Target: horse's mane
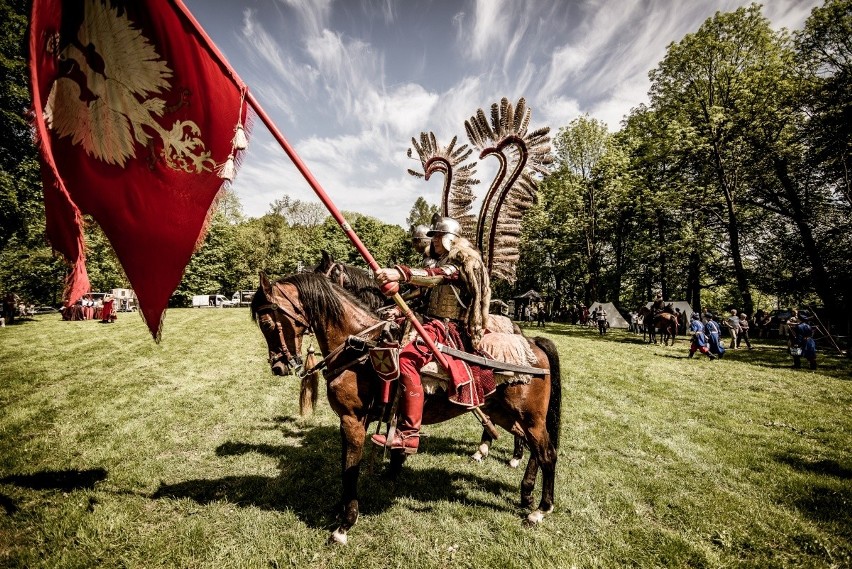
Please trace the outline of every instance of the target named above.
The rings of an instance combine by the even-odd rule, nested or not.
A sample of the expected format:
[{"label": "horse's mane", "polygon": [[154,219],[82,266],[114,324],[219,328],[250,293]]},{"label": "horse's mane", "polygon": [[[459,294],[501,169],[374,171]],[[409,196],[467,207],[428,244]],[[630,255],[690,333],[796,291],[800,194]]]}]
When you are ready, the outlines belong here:
[{"label": "horse's mane", "polygon": [[[372,310],[353,294],[332,282],[324,274],[309,272],[291,274],[278,280],[274,284],[291,284],[297,289],[303,310],[312,327],[317,328],[321,324],[341,325],[344,321],[347,311],[343,300],[372,315]],[[260,290],[255,295],[250,306],[252,318],[256,319],[258,311],[265,301],[265,294]]]}]

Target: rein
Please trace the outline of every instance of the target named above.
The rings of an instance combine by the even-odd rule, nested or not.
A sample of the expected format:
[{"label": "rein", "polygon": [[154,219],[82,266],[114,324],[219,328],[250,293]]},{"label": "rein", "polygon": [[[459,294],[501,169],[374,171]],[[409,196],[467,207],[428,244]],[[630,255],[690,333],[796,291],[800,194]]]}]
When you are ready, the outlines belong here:
[{"label": "rein", "polygon": [[[369,327],[355,335],[351,336],[345,341],[309,369],[301,371],[298,377],[302,378],[310,374],[321,370],[327,367],[330,361],[332,361],[342,353],[347,350],[353,350],[361,352],[365,351],[367,345],[366,338],[369,333],[381,327],[387,326],[388,322],[381,321]],[[353,361],[343,364],[343,366],[327,370],[324,374],[327,379],[334,377],[343,371],[357,364],[362,358],[360,357]]]},{"label": "rein", "polygon": [[[305,314],[287,294],[279,289],[280,294],[289,302],[291,307],[298,315],[285,308],[279,304],[275,303],[264,304],[256,308],[257,313],[264,310],[280,311],[295,323],[303,327],[307,333],[312,333],[312,328],[306,320]],[[276,317],[275,322],[275,327],[278,334],[281,353],[269,358],[269,363],[274,364],[284,359],[289,366],[295,369],[302,365],[302,361],[300,356],[291,354],[287,347],[280,321]]]}]

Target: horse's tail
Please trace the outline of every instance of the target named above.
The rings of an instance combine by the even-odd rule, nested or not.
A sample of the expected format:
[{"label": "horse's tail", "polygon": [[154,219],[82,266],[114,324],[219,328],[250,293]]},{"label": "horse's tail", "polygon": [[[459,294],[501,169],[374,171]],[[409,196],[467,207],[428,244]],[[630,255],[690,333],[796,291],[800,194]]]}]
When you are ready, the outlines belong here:
[{"label": "horse's tail", "polygon": [[[300,388],[300,396],[299,403],[301,416],[309,416],[313,413],[318,397],[318,385],[320,372],[317,370],[302,376]],[[312,349],[306,357],[304,365],[305,369],[312,369],[316,364],[316,359]]]},{"label": "horse's tail", "polygon": [[554,448],[558,448],[561,423],[561,404],[562,400],[560,360],[556,346],[551,340],[541,337],[536,337],[532,339],[538,347],[544,351],[548,358],[550,373],[551,387],[546,418],[546,428],[551,441],[553,442]]}]

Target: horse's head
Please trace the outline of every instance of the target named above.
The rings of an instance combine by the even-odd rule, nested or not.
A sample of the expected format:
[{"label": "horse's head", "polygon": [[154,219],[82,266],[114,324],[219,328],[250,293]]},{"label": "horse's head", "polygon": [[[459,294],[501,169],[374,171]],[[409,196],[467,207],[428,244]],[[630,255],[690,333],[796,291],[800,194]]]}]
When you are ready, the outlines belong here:
[{"label": "horse's head", "polygon": [[352,289],[352,284],[345,264],[335,261],[329,252],[322,250],[322,259],[314,272],[323,274],[328,277],[330,281],[335,283],[346,289]]},{"label": "horse's head", "polygon": [[282,376],[298,372],[303,366],[301,355],[302,338],[310,329],[310,325],[302,307],[298,292],[292,284],[284,283],[271,283],[265,274],[260,272],[260,286],[252,301],[251,308],[252,316],[256,321],[267,343],[271,370],[274,375]]}]

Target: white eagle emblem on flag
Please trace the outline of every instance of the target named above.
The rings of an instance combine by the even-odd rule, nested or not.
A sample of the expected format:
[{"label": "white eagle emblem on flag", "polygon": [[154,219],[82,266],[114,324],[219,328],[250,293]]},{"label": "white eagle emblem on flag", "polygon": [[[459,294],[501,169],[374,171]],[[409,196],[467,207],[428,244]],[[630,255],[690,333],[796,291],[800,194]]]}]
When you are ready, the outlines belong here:
[{"label": "white eagle emblem on flag", "polygon": [[192,121],[175,121],[170,130],[163,128],[154,118],[162,116],[166,108],[165,100],[152,96],[170,88],[169,80],[174,74],[146,37],[127,18],[98,0],[86,0],[84,20],[75,38],[57,53],[65,73],[52,84],[44,113],[47,124],[61,137],[70,136],[73,144],[82,146],[88,154],[109,164],[124,166],[128,158],[136,158],[136,143],[153,150],[154,137],[158,137],[163,146],[158,154],[169,168],[194,173],[212,170],[215,164],[202,139],[198,125]]}]

